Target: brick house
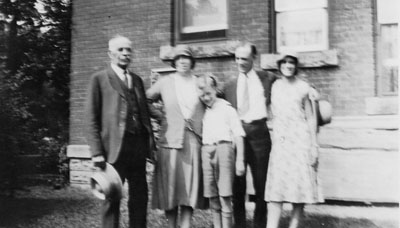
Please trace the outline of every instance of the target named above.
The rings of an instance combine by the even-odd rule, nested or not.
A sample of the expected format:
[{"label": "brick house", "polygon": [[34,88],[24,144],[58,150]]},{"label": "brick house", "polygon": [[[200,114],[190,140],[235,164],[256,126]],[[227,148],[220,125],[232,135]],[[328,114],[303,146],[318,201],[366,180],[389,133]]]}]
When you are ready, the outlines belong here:
[{"label": "brick house", "polygon": [[255,68],[267,70],[275,68],[276,53],[290,48],[300,52],[300,60],[303,64],[301,71],[318,89],[323,99],[329,100],[333,107],[333,119],[331,124],[322,127],[319,136],[321,147],[320,170],[325,198],[330,199],[376,202],[397,202],[398,196],[398,105],[398,25],[400,12],[396,12],[400,7],[393,7],[397,0],[347,0],[339,1],[317,0],[313,1],[269,0],[218,0],[155,0],[149,1],[127,0],[87,0],[73,2],[72,52],[70,126],[70,144],[68,148],[71,173],[71,185],[87,185],[90,174],[90,157],[84,133],[84,104],[88,80],[91,74],[107,66],[109,60],[107,54],[107,40],[116,34],[125,35],[133,41],[134,51],[131,69],[143,77],[146,87],[150,85],[149,75],[153,72],[167,74],[173,70],[169,65],[174,47],[184,43],[193,47],[197,63],[195,73],[213,72],[222,82],[236,73],[233,52],[238,41],[246,40],[255,43],[260,54]]}]

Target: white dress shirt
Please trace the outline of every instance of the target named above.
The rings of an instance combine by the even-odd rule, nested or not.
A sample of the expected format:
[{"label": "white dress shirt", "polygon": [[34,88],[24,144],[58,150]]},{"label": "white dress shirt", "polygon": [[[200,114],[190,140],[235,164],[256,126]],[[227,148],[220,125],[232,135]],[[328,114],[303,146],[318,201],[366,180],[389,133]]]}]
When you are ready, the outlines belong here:
[{"label": "white dress shirt", "polygon": [[233,142],[235,137],[240,136],[244,137],[245,133],[242,127],[240,120],[236,111],[231,105],[230,103],[218,97],[212,107],[206,109],[203,119],[203,136],[202,138],[203,144],[212,144],[217,143],[220,141],[228,141]]},{"label": "white dress shirt", "polygon": [[[112,63],[111,62],[111,67],[120,79],[125,83],[125,77],[127,78],[128,84],[128,88],[132,88],[132,79],[127,69],[126,71],[122,69],[116,65]],[[126,74],[123,73],[127,72],[126,73]]]},{"label": "white dress shirt", "polygon": [[[240,116],[239,115],[240,119],[247,123],[267,117],[266,99],[264,93],[264,89],[261,81],[258,76],[256,72],[252,69],[247,74],[249,97],[249,107],[248,111],[244,114]],[[238,78],[237,91],[237,103],[239,108],[243,101],[242,99],[242,95],[244,91],[244,86],[246,78],[245,74],[241,73]]]}]

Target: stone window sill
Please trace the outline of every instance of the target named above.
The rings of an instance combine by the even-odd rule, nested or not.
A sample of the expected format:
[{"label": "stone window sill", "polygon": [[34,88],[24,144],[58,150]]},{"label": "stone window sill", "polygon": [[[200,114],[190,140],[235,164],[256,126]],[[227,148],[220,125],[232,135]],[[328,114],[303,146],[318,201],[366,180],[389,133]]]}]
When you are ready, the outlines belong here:
[{"label": "stone window sill", "polygon": [[[230,57],[234,56],[235,50],[239,43],[239,41],[217,41],[215,42],[210,42],[202,43],[190,44],[193,54],[195,58],[205,58],[226,57]],[[168,45],[160,46],[160,58],[164,61],[169,61],[173,59],[175,47]],[[176,45],[179,46],[181,45]]]},{"label": "stone window sill", "polygon": [[[338,54],[336,49],[332,49],[330,50],[310,52],[302,52],[298,53],[299,57],[300,67],[303,68],[310,68],[327,67],[331,67],[338,66],[339,63],[338,58]],[[273,70],[277,69],[277,61],[281,54],[261,54],[260,59],[260,65],[262,69],[267,70]]]}]

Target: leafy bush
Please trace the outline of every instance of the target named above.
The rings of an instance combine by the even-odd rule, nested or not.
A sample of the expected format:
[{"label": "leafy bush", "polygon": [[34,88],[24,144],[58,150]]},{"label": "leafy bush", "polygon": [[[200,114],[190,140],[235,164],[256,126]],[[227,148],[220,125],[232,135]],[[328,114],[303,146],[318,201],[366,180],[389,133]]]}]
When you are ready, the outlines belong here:
[{"label": "leafy bush", "polygon": [[[0,102],[0,166],[2,170],[0,177],[10,183],[16,183],[18,176],[18,156],[22,154],[41,154],[42,158],[38,167],[49,173],[58,173],[65,174],[66,165],[65,154],[65,146],[68,141],[70,50],[71,36],[70,32],[71,18],[71,3],[67,0],[60,1],[48,0],[27,0],[23,1],[0,1],[0,61]],[[8,185],[11,189],[13,184]]]}]

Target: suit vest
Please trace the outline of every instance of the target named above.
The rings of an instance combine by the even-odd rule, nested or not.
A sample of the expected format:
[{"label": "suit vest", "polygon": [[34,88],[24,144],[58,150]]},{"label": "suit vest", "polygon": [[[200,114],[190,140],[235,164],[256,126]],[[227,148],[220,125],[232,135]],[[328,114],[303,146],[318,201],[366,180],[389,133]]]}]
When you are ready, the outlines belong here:
[{"label": "suit vest", "polygon": [[127,111],[126,126],[125,131],[130,133],[133,134],[143,134],[147,131],[146,130],[141,120],[141,114],[139,105],[138,98],[135,92],[135,84],[132,84],[132,88],[129,88],[120,80],[121,85],[124,91],[127,103]]}]

